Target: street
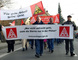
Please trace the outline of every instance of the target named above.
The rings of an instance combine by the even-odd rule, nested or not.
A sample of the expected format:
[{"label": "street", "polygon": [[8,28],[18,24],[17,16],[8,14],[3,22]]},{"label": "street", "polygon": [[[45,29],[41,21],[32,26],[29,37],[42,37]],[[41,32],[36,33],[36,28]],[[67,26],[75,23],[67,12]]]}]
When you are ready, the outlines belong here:
[{"label": "street", "polygon": [[[29,46],[27,51],[22,51],[22,44],[16,45],[15,47],[15,51],[11,53],[8,54],[7,52],[7,48],[0,50],[0,60],[78,60],[78,56],[75,57],[70,57],[70,54],[66,56],[65,53],[65,44],[63,43],[58,45],[56,44],[55,43],[55,48],[53,53],[48,52],[48,49],[44,50],[44,51],[43,55],[39,58],[36,58],[35,55],[35,48],[33,49],[32,50]],[[75,53],[78,55],[78,39],[75,39],[74,42],[75,49]]]}]

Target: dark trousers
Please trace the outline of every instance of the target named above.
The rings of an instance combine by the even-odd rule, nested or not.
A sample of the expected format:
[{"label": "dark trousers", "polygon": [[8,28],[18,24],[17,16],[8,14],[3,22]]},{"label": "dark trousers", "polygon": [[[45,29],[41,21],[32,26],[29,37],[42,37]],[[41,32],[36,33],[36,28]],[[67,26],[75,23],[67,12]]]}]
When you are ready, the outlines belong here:
[{"label": "dark trousers", "polygon": [[40,55],[41,54],[42,56],[43,50],[43,40],[35,40],[35,44],[36,50],[36,54]]},{"label": "dark trousers", "polygon": [[10,50],[14,51],[14,44],[8,44],[8,52],[12,51]]},{"label": "dark trousers", "polygon": [[34,42],[33,38],[32,40],[29,40],[29,42],[32,48],[33,48]]},{"label": "dark trousers", "polygon": [[71,40],[67,39],[66,41],[65,39],[65,46],[66,52],[69,52],[69,48],[70,49],[70,53],[74,51],[74,47],[73,42],[75,40]]},{"label": "dark trousers", "polygon": [[48,42],[48,46],[49,50],[53,50],[54,48],[54,39],[48,39],[47,42]]},{"label": "dark trousers", "polygon": [[33,49],[34,41],[34,40],[31,40],[31,46]]}]

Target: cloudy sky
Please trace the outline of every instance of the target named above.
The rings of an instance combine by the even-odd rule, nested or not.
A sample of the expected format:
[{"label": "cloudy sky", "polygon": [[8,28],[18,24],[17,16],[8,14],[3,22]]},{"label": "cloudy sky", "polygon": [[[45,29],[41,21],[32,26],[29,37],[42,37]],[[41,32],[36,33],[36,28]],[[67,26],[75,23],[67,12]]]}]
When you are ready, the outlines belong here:
[{"label": "cloudy sky", "polygon": [[67,20],[67,15],[72,15],[73,16],[72,21],[74,21],[78,27],[78,0],[12,0],[10,1],[14,3],[11,5],[12,10],[13,9],[15,9],[24,8],[31,5],[40,1],[44,2],[43,3],[44,9],[45,7],[47,11],[48,9],[48,12],[52,15],[54,15],[58,13],[58,3],[60,3],[62,11],[62,14],[65,20]]}]

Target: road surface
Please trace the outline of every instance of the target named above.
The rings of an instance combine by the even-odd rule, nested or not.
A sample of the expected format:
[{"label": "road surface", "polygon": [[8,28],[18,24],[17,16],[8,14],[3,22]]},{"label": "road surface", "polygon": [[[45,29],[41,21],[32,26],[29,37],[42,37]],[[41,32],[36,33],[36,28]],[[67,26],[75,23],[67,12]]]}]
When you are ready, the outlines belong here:
[{"label": "road surface", "polygon": [[[57,45],[56,43],[55,46],[54,53],[52,53],[48,52],[48,49],[44,50],[44,51],[43,55],[39,58],[36,58],[35,55],[35,49],[36,48],[32,49],[29,47],[28,46],[28,50],[23,52],[22,49],[22,45],[20,44],[15,46],[15,51],[11,53],[7,54],[9,53],[5,53],[7,52],[7,48],[0,50],[0,60],[78,60],[78,56],[75,57],[70,57],[70,54],[66,56],[65,53],[65,46],[64,48],[65,44],[64,43]],[[78,55],[78,39],[75,39],[74,43],[75,49],[75,53]]]}]

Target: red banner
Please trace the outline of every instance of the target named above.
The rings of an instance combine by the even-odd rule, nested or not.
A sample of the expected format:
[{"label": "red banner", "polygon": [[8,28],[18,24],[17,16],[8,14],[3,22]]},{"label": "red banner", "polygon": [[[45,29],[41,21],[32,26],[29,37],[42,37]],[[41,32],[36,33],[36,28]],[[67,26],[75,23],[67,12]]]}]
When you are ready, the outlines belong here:
[{"label": "red banner", "polygon": [[[43,23],[48,24],[49,22],[49,20],[52,16],[53,20],[53,23],[59,23],[60,22],[59,19],[59,14],[51,16],[40,16]],[[32,17],[31,18],[31,24],[35,23],[37,20],[36,21],[36,16]]]}]

